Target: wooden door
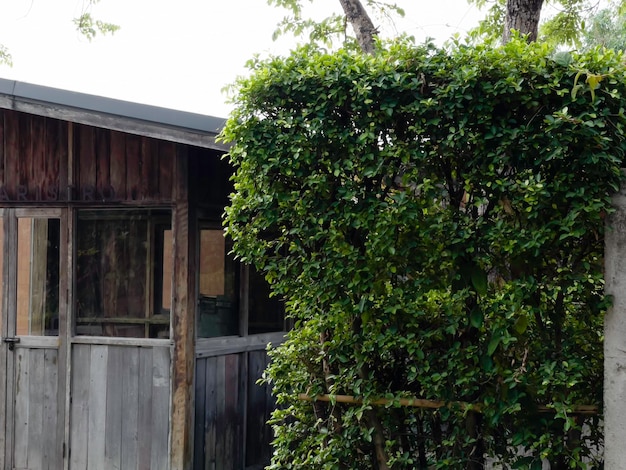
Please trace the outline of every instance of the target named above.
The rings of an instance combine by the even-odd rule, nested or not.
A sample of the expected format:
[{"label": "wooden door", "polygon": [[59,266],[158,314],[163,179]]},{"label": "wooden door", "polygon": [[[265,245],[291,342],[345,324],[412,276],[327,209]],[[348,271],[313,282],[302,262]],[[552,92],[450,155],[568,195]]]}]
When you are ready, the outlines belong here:
[{"label": "wooden door", "polygon": [[67,262],[67,235],[66,220],[61,209],[36,210],[32,209],[4,209],[2,215],[3,268],[2,311],[0,359],[5,366],[0,392],[3,396],[4,412],[0,424],[4,430],[0,460],[0,468],[4,470],[63,470],[65,454],[66,362]]}]

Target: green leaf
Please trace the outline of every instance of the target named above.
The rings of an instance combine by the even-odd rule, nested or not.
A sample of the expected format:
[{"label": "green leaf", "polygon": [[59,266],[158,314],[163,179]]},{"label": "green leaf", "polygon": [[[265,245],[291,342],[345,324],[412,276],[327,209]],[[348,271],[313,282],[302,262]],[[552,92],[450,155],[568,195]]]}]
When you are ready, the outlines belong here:
[{"label": "green leaf", "polygon": [[498,334],[499,335],[494,335],[491,339],[488,345],[487,352],[488,356],[492,356],[499,345],[501,343],[502,337]]},{"label": "green leaf", "polygon": [[480,328],[483,324],[483,314],[482,310],[478,309],[475,309],[471,312],[470,317],[470,323],[473,327],[478,328]]},{"label": "green leaf", "polygon": [[522,334],[527,330],[529,322],[528,317],[525,315],[520,315],[516,320],[514,326],[516,332],[521,335]]},{"label": "green leaf", "polygon": [[471,271],[471,281],[476,291],[479,295],[483,296],[487,295],[488,289],[488,278],[487,273],[478,267],[473,267]]}]

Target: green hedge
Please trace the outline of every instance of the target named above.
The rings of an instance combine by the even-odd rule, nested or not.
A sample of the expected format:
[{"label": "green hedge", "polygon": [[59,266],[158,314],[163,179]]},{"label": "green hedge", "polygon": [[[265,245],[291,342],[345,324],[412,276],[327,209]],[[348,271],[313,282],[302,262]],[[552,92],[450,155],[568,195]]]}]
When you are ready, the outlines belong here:
[{"label": "green hedge", "polygon": [[[264,377],[273,386],[281,407],[274,413],[275,449],[271,469],[481,468],[486,456],[494,456],[510,468],[539,469],[544,458],[556,468],[599,468],[599,455],[603,373],[602,324],[607,301],[603,294],[602,262],[605,215],[611,210],[610,196],[620,185],[624,143],[626,80],[621,55],[600,49],[583,55],[551,52],[546,46],[515,40],[501,48],[455,46],[449,50],[394,43],[372,56],[345,51],[330,54],[309,48],[253,64],[251,77],[239,80],[236,107],[222,135],[233,144],[229,157],[236,169],[235,189],[225,222],[237,256],[264,271],[276,294],[284,298],[295,325],[286,343],[271,352],[273,360]],[[401,406],[397,399],[404,397],[442,400],[450,404],[437,410]],[[333,394],[355,396],[356,404],[300,400],[301,393],[311,396]],[[577,405],[598,405],[599,414],[576,414]],[[369,404],[380,397],[390,399],[386,406]]]}]

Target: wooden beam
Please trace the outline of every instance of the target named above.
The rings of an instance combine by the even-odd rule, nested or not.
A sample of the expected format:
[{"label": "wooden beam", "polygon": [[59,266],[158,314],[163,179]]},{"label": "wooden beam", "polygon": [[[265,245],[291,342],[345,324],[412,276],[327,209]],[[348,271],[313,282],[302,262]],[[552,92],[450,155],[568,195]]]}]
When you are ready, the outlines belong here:
[{"label": "wooden beam", "polygon": [[172,291],[172,318],[171,337],[174,343],[172,359],[172,376],[171,441],[171,470],[190,470],[192,463],[193,431],[193,403],[195,320],[196,289],[195,260],[196,226],[190,207],[188,193],[188,154],[184,146],[178,146],[175,159],[174,190],[174,210],[172,219],[174,260],[174,269]]}]

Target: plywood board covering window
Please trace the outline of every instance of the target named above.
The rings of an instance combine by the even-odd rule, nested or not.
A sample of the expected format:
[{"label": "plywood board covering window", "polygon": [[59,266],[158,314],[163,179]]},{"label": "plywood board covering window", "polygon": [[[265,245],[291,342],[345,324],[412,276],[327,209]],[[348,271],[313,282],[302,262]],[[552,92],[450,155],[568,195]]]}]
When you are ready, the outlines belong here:
[{"label": "plywood board covering window", "polygon": [[231,256],[226,255],[230,249],[227,243],[222,229],[200,229],[199,295],[199,313],[198,336],[203,337],[228,336],[239,334],[239,319],[236,288],[235,263]]}]

